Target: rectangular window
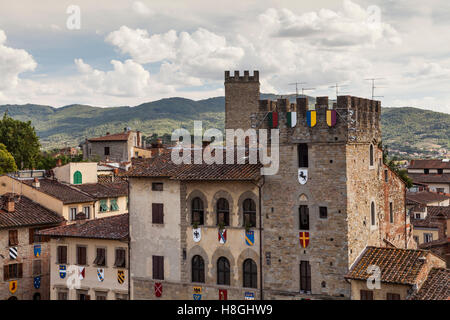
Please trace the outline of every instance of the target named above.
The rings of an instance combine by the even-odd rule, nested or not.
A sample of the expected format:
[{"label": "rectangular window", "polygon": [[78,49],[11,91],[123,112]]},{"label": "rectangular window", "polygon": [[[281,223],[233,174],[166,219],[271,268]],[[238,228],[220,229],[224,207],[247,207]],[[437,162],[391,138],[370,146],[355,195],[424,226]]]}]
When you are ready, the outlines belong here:
[{"label": "rectangular window", "polygon": [[300,143],[302,144],[298,144],[297,148],[298,154],[298,166],[301,168],[307,168],[308,166],[308,147],[306,143]]},{"label": "rectangular window", "polygon": [[152,183],[152,191],[163,191],[163,183],[159,183],[156,182]]},{"label": "rectangular window", "polygon": [[302,230],[309,230],[309,210],[308,206],[304,205],[300,205],[299,208],[299,229]]},{"label": "rectangular window", "polygon": [[433,240],[433,234],[431,233],[424,233],[424,241],[425,243],[432,242]]},{"label": "rectangular window", "polygon": [[399,294],[391,293],[387,293],[386,299],[389,300],[400,300],[400,296]]},{"label": "rectangular window", "polygon": [[360,300],[373,300],[373,293],[372,291],[364,290],[360,290]]},{"label": "rectangular window", "polygon": [[164,257],[162,256],[152,256],[153,270],[153,279],[164,280]]},{"label": "rectangular window", "polygon": [[9,230],[9,246],[15,246],[19,244],[18,239],[18,230]]},{"label": "rectangular window", "polygon": [[58,294],[58,300],[68,300],[68,292],[66,291],[59,291]]},{"label": "rectangular window", "polygon": [[104,147],[104,155],[109,156],[110,154],[110,147]]},{"label": "rectangular window", "polygon": [[429,169],[424,169],[424,174],[429,174]]},{"label": "rectangular window", "polygon": [[393,204],[391,201],[389,204],[390,216],[389,214],[390,219],[390,223],[394,223],[394,217],[393,208]]},{"label": "rectangular window", "polygon": [[86,290],[77,290],[77,296],[78,300],[90,300],[90,296],[88,295],[88,291]]},{"label": "rectangular window", "polygon": [[117,202],[117,198],[113,198],[111,199],[110,200],[110,210],[113,211],[118,211],[119,209],[118,203]]},{"label": "rectangular window", "polygon": [[70,208],[70,215],[69,219],[72,221],[75,221],[76,220],[77,208]]},{"label": "rectangular window", "polygon": [[4,281],[6,281],[10,279],[21,278],[22,278],[23,274],[23,264],[21,263],[19,264],[14,264],[4,265],[3,269],[4,273]]},{"label": "rectangular window", "polygon": [[107,300],[107,292],[103,292],[97,291],[95,292],[96,300]]},{"label": "rectangular window", "polygon": [[309,261],[301,261],[300,264],[300,290],[303,292],[307,293],[311,293],[311,270]]},{"label": "rectangular window", "polygon": [[85,206],[84,208],[83,206],[83,212],[86,218],[86,219],[90,219],[90,208],[89,206]]},{"label": "rectangular window", "polygon": [[163,204],[156,203],[152,203],[152,223],[158,224],[162,224],[164,223],[163,218],[164,214],[163,213]]},{"label": "rectangular window", "polygon": [[86,265],[87,257],[87,250],[86,246],[77,246],[77,264],[80,265]]},{"label": "rectangular window", "polygon": [[98,266],[105,266],[106,264],[106,249],[104,248],[97,248],[96,253],[96,257],[93,263]]},{"label": "rectangular window", "polygon": [[41,260],[34,260],[33,263],[33,276],[36,276],[41,275],[42,270],[41,269]]},{"label": "rectangular window", "polygon": [[29,244],[38,243],[48,242],[50,239],[50,237],[48,236],[43,236],[38,234],[38,233],[40,229],[36,228],[30,228],[29,231]]},{"label": "rectangular window", "polygon": [[100,199],[100,212],[107,212],[108,210],[107,199]]},{"label": "rectangular window", "polygon": [[443,169],[437,169],[437,174],[443,174]]},{"label": "rectangular window", "polygon": [[322,219],[326,219],[327,217],[327,207],[319,207],[319,217]]},{"label": "rectangular window", "polygon": [[116,248],[115,253],[115,261],[114,266],[116,267],[125,268],[126,266],[126,250],[122,248]]},{"label": "rectangular window", "polygon": [[67,246],[57,246],[57,263],[60,264],[67,264]]},{"label": "rectangular window", "polygon": [[388,170],[384,170],[384,174],[385,182],[388,182]]},{"label": "rectangular window", "polygon": [[414,241],[418,244],[419,244],[419,237],[417,236],[413,236]]},{"label": "rectangular window", "polygon": [[445,193],[445,189],[443,188],[436,188],[436,192],[439,193]]}]

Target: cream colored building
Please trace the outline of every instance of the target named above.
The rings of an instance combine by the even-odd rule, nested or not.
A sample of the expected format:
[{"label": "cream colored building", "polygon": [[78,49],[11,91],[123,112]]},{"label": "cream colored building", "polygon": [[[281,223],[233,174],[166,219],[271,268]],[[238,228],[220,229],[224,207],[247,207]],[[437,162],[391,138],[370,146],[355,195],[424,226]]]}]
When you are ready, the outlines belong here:
[{"label": "cream colored building", "polygon": [[71,162],[63,166],[53,168],[54,177],[59,181],[64,183],[73,184],[96,183],[98,182],[97,175],[97,168],[98,166],[96,162]]},{"label": "cream colored building", "polygon": [[[50,246],[50,300],[119,300],[128,299],[129,262],[128,255],[128,214],[123,214],[110,217],[86,221],[80,221],[74,224],[45,230],[40,233],[51,237]],[[65,268],[65,277],[61,277],[61,267]]]}]

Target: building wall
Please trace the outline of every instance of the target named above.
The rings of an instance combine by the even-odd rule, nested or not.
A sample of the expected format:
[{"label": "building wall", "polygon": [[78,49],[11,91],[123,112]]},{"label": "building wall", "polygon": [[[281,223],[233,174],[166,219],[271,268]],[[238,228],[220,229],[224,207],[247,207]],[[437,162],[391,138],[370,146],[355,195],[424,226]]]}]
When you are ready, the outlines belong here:
[{"label": "building wall", "polygon": [[132,152],[133,157],[140,158],[138,157],[146,158],[150,158],[152,154],[152,152],[150,149],[146,149],[138,147],[133,147]]},{"label": "building wall", "polygon": [[[107,210],[109,211],[104,212],[100,212],[100,200],[96,201],[95,204],[95,218],[100,218],[107,217],[120,214],[128,213],[128,197],[126,196],[116,197],[119,208],[119,210],[115,211]],[[108,206],[109,209],[111,205],[111,199],[113,198],[105,198],[107,202]]]},{"label": "building wall", "polygon": [[427,234],[432,234],[432,237],[433,241],[438,240],[439,240],[439,230],[435,228],[425,228],[415,227],[413,230],[413,235],[414,237],[418,237],[419,241],[418,245],[419,244],[421,244],[425,242],[424,236],[427,232]]},{"label": "building wall", "polygon": [[55,178],[59,181],[71,184],[75,183],[73,181],[75,171],[80,171],[82,175],[82,184],[89,183],[98,183],[97,176],[97,162],[83,162],[75,163],[77,162],[72,162],[60,167],[56,167],[53,169],[55,176]]},{"label": "building wall", "polygon": [[408,285],[397,284],[381,283],[380,285],[380,289],[374,289],[370,290],[367,286],[367,282],[359,280],[351,280],[351,291],[352,289],[351,296],[352,300],[360,300],[361,296],[360,292],[361,290],[372,291],[374,300],[387,300],[387,293],[399,294],[401,300],[406,300],[408,295],[408,291],[412,288]]},{"label": "building wall", "polygon": [[[36,243],[30,244],[29,235],[29,228],[20,227],[16,229],[0,229],[0,255],[5,258],[0,257],[0,300],[6,300],[13,296],[20,300],[32,300],[35,293],[40,293],[41,300],[48,300],[50,291],[50,263],[49,244],[45,242],[43,243]],[[16,263],[23,263],[23,277],[4,281],[3,266],[13,264]],[[8,230],[18,230],[18,254],[17,259],[10,259],[9,252],[9,235]],[[39,289],[34,288],[34,277],[38,275],[33,275],[33,261],[41,260],[41,284]],[[13,295],[9,289],[9,284],[11,280],[17,280],[17,290]],[[41,253],[40,257],[34,257],[34,245],[41,245]]]},{"label": "building wall", "polygon": [[[86,290],[92,300],[96,300],[96,291],[107,293],[107,300],[116,300],[116,293],[121,294],[128,294],[128,283],[129,279],[128,268],[128,252],[126,255],[126,268],[118,268],[114,267],[115,257],[115,248],[124,248],[128,251],[128,243],[116,240],[89,239],[81,238],[65,238],[53,239],[50,242],[51,257],[50,262],[50,296],[51,300],[58,300],[58,291],[64,291],[68,292],[68,300],[77,300],[77,290]],[[83,245],[87,247],[87,264],[85,267],[85,278],[80,280],[79,287],[69,288],[75,274],[71,275],[71,266],[78,268],[76,257],[76,245]],[[57,246],[67,246],[67,270],[66,277],[62,280],[59,274],[59,265],[57,262]],[[93,264],[96,257],[96,247],[106,248],[106,266],[100,267]],[[118,281],[117,272],[120,270],[125,272],[125,280],[121,285]],[[97,268],[104,268],[104,281],[100,282],[97,275]]]}]

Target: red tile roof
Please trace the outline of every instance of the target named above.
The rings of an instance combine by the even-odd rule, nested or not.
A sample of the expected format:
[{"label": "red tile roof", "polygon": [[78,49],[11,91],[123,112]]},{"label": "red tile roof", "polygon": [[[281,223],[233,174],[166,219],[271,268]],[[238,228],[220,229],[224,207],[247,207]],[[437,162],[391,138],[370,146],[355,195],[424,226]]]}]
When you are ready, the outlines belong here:
[{"label": "red tile roof", "polygon": [[411,173],[406,174],[412,179],[414,183],[422,184],[431,183],[450,183],[450,174],[446,173],[440,174],[431,174]]},{"label": "red tile roof", "polygon": [[447,219],[450,219],[450,206],[428,206],[427,209],[427,214],[433,216],[431,217],[436,217],[440,216],[447,217]]},{"label": "red tile roof", "polygon": [[[204,162],[200,164],[188,164],[176,164],[171,161],[171,153],[163,153],[152,158],[144,159],[133,159],[133,163],[130,170],[124,174],[129,177],[167,177],[172,179],[185,180],[257,180],[260,176],[261,164],[251,164],[247,163],[241,164],[225,164],[225,160],[223,164],[208,164]],[[224,159],[226,159],[225,151],[224,153]],[[235,152],[235,157],[237,156]]]},{"label": "red tile roof", "polygon": [[[59,215],[24,196],[14,195],[12,193],[8,193],[1,197],[0,198],[0,228],[21,227],[39,225],[51,225],[58,224],[64,221],[64,218]],[[6,207],[6,197],[9,196],[13,197],[15,202],[15,208],[14,212],[7,212]]]},{"label": "red tile roof", "polygon": [[[84,193],[72,186],[50,179],[39,179],[40,185],[38,190],[55,198],[61,201],[66,204],[75,203],[82,203],[95,201],[95,198]],[[25,180],[18,180],[21,182],[30,186],[33,184],[33,180],[29,179]]]},{"label": "red tile roof", "polygon": [[104,136],[93,138],[88,139],[88,141],[92,142],[107,141],[127,141],[131,132],[132,131],[126,131],[128,132],[124,132],[113,134],[109,134]]},{"label": "red tile roof", "polygon": [[429,273],[427,278],[420,289],[409,299],[413,300],[450,300],[450,269],[438,268],[433,268]]},{"label": "red tile roof", "polygon": [[381,271],[381,282],[411,285],[414,285],[419,274],[424,266],[426,257],[429,253],[423,250],[404,249],[383,247],[367,247],[361,255],[353,265],[348,273],[345,277],[349,279],[360,280],[367,280],[372,274],[366,273],[369,266],[374,265],[379,267]]},{"label": "red tile roof", "polygon": [[434,160],[411,160],[410,164],[408,168],[409,169],[450,169],[450,161]]},{"label": "red tile roof", "polygon": [[123,196],[128,196],[128,183],[120,180],[122,182],[107,182],[87,184],[75,185],[74,187],[90,195],[95,198],[109,198]]},{"label": "red tile roof", "polygon": [[70,237],[83,238],[100,239],[121,240],[128,237],[129,231],[128,214],[122,214],[113,216],[91,220],[82,220],[72,224],[44,230],[39,232],[39,234],[54,237]]},{"label": "red tile roof", "polygon": [[407,192],[406,195],[406,199],[408,203],[415,202],[413,203],[425,204],[444,201],[450,199],[450,197],[445,195],[434,192],[426,191],[421,191],[417,192]]}]

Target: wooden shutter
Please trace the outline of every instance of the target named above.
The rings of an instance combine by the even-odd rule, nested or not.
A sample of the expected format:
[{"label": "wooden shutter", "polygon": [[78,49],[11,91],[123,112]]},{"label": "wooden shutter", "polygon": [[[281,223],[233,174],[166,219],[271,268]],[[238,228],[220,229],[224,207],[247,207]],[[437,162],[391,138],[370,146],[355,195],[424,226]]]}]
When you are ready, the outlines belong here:
[{"label": "wooden shutter", "polygon": [[18,278],[22,278],[23,276],[23,264],[21,263],[19,264],[18,265]]},{"label": "wooden shutter", "polygon": [[4,277],[4,281],[10,280],[9,279],[9,267],[8,265],[4,265],[4,271],[3,269]]},{"label": "wooden shutter", "polygon": [[31,228],[29,230],[29,244],[33,244],[34,243],[34,239],[35,229]]},{"label": "wooden shutter", "polygon": [[162,256],[154,256],[152,257],[153,267],[152,265],[153,273],[153,279],[165,280],[164,279],[164,257]]},{"label": "wooden shutter", "polygon": [[164,219],[163,218],[164,215],[163,210],[163,204],[156,203],[152,203],[152,223],[163,224]]}]

